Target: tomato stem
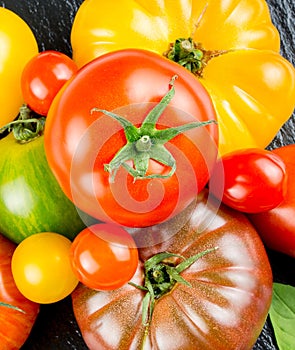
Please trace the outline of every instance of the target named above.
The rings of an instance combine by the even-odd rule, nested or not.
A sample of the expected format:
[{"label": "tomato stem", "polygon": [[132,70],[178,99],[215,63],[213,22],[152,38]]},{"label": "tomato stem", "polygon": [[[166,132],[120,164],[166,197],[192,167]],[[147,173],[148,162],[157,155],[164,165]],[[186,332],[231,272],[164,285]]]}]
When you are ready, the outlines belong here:
[{"label": "tomato stem", "polygon": [[[156,124],[159,118],[170,102],[175,94],[174,82],[177,78],[176,74],[169,82],[169,90],[156,106],[148,113],[141,126],[138,128],[125,118],[109,111],[96,108],[91,109],[91,113],[100,112],[118,121],[124,129],[124,131],[127,142],[125,146],[119,150],[110,163],[104,165],[104,169],[110,173],[110,182],[114,182],[116,174],[121,166],[127,170],[129,174],[134,177],[134,181],[138,179],[159,178],[168,178],[172,176],[176,169],[176,162],[174,158],[164,145],[164,144],[172,139],[176,136],[186,131],[213,123],[217,123],[216,120],[210,120],[203,122],[194,122],[175,127],[168,128],[162,130],[156,129]],[[147,174],[150,159],[156,160],[157,162],[170,168],[168,174]],[[134,166],[131,166],[126,162],[131,160]]]},{"label": "tomato stem", "polygon": [[[144,263],[145,276],[144,287],[131,282],[129,284],[137,288],[146,292],[146,293],[143,299],[142,310],[142,322],[145,328],[145,336],[146,338],[151,321],[156,301],[172,290],[176,283],[180,283],[185,285],[191,287],[190,283],[183,278],[180,273],[189,268],[192,264],[205,255],[218,249],[218,246],[210,249],[205,250],[186,259],[181,255],[168,252],[164,252],[154,255]],[[173,261],[179,258],[183,260],[178,265],[174,266]]]},{"label": "tomato stem", "polygon": [[200,43],[195,43],[191,37],[187,38],[180,38],[176,39],[174,43],[170,43],[169,48],[163,55],[169,59],[179,64],[194,74],[200,77],[202,76],[203,70],[207,64],[209,60],[226,52],[227,51],[223,51],[215,50],[214,51],[206,50],[202,47]]},{"label": "tomato stem", "polygon": [[20,112],[17,120],[11,122],[0,128],[0,134],[7,130],[10,132],[12,131],[14,136],[16,140],[22,143],[29,142],[40,136],[43,132],[46,118],[45,117],[37,118],[33,117],[33,111],[25,104],[20,107]]}]

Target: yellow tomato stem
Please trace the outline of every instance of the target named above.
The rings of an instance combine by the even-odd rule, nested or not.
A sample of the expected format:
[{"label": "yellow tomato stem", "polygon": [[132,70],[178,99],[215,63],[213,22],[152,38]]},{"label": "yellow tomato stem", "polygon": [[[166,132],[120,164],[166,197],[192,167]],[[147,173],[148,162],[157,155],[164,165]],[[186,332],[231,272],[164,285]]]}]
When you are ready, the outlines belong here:
[{"label": "yellow tomato stem", "polygon": [[162,54],[169,59],[179,64],[194,74],[198,76],[202,76],[203,70],[208,63],[209,60],[228,51],[213,50],[215,51],[205,50],[200,43],[195,43],[191,37],[187,38],[179,38],[175,40],[175,42],[170,44],[169,49]]}]

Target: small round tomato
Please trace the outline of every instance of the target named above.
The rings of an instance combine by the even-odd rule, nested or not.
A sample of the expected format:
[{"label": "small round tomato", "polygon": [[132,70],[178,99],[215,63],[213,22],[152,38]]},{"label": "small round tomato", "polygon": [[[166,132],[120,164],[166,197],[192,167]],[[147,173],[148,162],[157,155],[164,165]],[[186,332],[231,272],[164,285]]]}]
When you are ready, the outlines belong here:
[{"label": "small round tomato", "polygon": [[75,73],[78,69],[76,64],[69,56],[57,51],[49,50],[40,53],[32,58],[26,65],[23,71],[21,79],[21,85],[23,97],[28,106],[37,113],[46,116],[50,106],[55,96],[60,89]]},{"label": "small round tomato", "polygon": [[220,193],[219,185],[217,179],[222,176],[224,177],[224,188],[221,200],[229,206],[240,211],[248,213],[255,213],[269,210],[276,207],[283,201],[287,187],[287,174],[285,164],[281,157],[269,151],[253,148],[235,151],[227,154],[222,157],[218,161],[212,176],[217,180],[211,182],[213,185],[211,189],[214,195],[218,197],[217,193]]},{"label": "small round tomato", "polygon": [[288,175],[287,184],[287,191],[284,199],[280,205],[271,210],[260,213],[248,215],[248,217],[266,245],[269,248],[291,256],[295,258],[295,223],[294,219],[295,215],[295,144],[292,144],[280,147],[273,150],[272,151],[275,155],[281,157],[286,165]]},{"label": "small round tomato", "polygon": [[85,229],[75,237],[70,252],[70,257],[73,269],[79,280],[85,285],[90,288],[98,290],[111,290],[119,288],[125,284],[133,277],[138,265],[138,251],[132,236],[125,230],[119,226],[111,224],[96,224]]},{"label": "small round tomato", "polygon": [[44,232],[31,235],[22,241],[15,250],[12,259],[12,271],[15,282],[18,288],[23,295],[30,300],[37,302],[41,304],[46,304],[56,302],[66,297],[74,290],[78,283],[77,279],[71,268],[69,253],[71,245],[71,241],[67,238],[59,234],[50,232]]}]

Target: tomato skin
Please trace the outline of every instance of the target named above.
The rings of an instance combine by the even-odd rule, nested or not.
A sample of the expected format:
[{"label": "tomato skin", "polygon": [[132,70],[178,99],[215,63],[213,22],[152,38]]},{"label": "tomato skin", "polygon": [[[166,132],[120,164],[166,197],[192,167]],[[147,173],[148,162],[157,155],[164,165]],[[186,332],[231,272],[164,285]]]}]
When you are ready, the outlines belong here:
[{"label": "tomato skin", "polygon": [[288,175],[287,186],[287,191],[284,200],[280,205],[273,209],[262,213],[252,214],[248,216],[250,220],[262,238],[264,242],[269,248],[291,256],[291,257],[295,257],[295,225],[294,221],[295,211],[295,156],[295,147],[294,143],[289,145],[274,149],[272,152],[282,158],[286,166]]},{"label": "tomato skin", "polygon": [[[163,55],[178,38],[192,38],[195,44],[209,55],[213,52],[211,59],[204,66],[200,80],[209,93],[215,106],[219,122],[219,151],[221,155],[243,148],[257,147],[263,149],[269,145],[279,130],[290,117],[295,108],[295,70],[292,64],[279,54],[280,48],[280,34],[272,22],[267,2],[263,0],[176,0],[172,1],[158,0],[121,0],[120,5],[114,8],[111,2],[92,0],[85,0],[78,9],[71,31],[71,42],[73,50],[73,58],[80,67],[95,58],[108,52],[126,48],[141,48]],[[102,17],[101,13],[110,14]]]},{"label": "tomato skin", "polygon": [[70,252],[70,258],[73,270],[80,282],[90,288],[101,290],[110,290],[120,288],[132,278],[138,266],[138,252],[134,241],[127,231],[118,226],[110,224],[96,224],[85,229],[75,237]]},{"label": "tomato skin", "polygon": [[[244,215],[227,207],[212,199],[208,202],[207,192],[203,191],[192,205],[173,219],[162,224],[146,228],[133,229],[133,236],[139,248],[140,264],[132,282],[143,286],[143,263],[152,256],[160,252],[168,252],[180,254],[188,257],[207,249],[218,247],[216,251],[207,254],[181,273],[182,277],[192,284],[191,288],[179,283],[174,286],[171,292],[156,301],[152,319],[144,347],[142,347],[145,329],[142,324],[141,314],[144,292],[128,284],[117,290],[108,292],[97,292],[80,284],[72,295],[74,313],[84,339],[89,349],[119,349],[123,350],[143,348],[147,350],[158,348],[165,350],[187,349],[218,350],[251,350],[261,331],[268,313],[272,294],[272,272],[264,247],[257,233]],[[112,337],[109,336],[109,328],[97,325],[112,324]],[[167,336],[167,331],[174,336]]]},{"label": "tomato skin", "polygon": [[24,102],[21,91],[21,77],[22,71],[27,62],[35,55],[38,53],[38,45],[33,33],[25,21],[15,13],[3,7],[0,7],[0,63],[0,103],[1,107],[0,116],[0,127],[1,127],[12,121],[18,115],[19,109]]},{"label": "tomato skin", "polygon": [[25,66],[21,77],[21,85],[23,97],[29,107],[38,114],[46,116],[50,106],[55,96],[62,86],[77,72],[78,68],[74,61],[66,55],[60,52],[51,50],[41,52],[32,58]]},{"label": "tomato skin", "polygon": [[19,350],[28,337],[34,324],[39,312],[39,304],[33,302],[24,297],[20,292],[15,284],[11,270],[11,260],[13,253],[16,248],[16,245],[0,234],[0,301],[17,307],[24,311],[25,313],[2,306],[0,306],[0,321],[1,325],[0,330],[0,337],[1,349],[10,350]]},{"label": "tomato skin", "polygon": [[85,227],[85,222],[89,219],[82,213],[78,213],[76,208],[63,193],[59,186],[48,165],[45,154],[44,147],[44,136],[41,136],[27,143],[20,143],[16,141],[12,133],[0,140],[0,168],[6,170],[1,172],[0,177],[0,232],[7,237],[16,243],[20,242],[26,237],[38,232],[47,231],[53,231],[64,235],[71,239]]},{"label": "tomato skin", "polygon": [[[248,213],[256,213],[266,211],[274,208],[280,204],[283,200],[287,190],[287,173],[285,164],[280,156],[270,151],[253,148],[249,148],[229,153],[220,158],[217,163],[212,176],[217,179],[224,174],[224,188],[222,198],[217,195],[217,198],[221,199],[225,204],[237,210]],[[215,195],[220,191],[218,187],[220,186],[217,180],[211,182],[215,185],[211,189]]]},{"label": "tomato skin", "polygon": [[61,300],[70,294],[74,290],[78,283],[78,281],[71,268],[69,254],[71,245],[71,241],[67,238],[59,234],[51,232],[43,232],[34,234],[22,241],[15,250],[12,257],[11,266],[13,277],[18,288],[24,296],[33,301],[43,304],[53,303]]},{"label": "tomato skin", "polygon": [[[189,122],[215,120],[215,112],[209,96],[192,74],[178,65],[156,54],[141,50],[122,50],[105,55],[93,61],[81,69],[76,75],[60,92],[55,99],[48,113],[45,131],[45,147],[47,159],[51,168],[64,192],[80,209],[101,221],[116,223],[122,226],[145,226],[155,224],[167,219],[183,209],[206,184],[217,154],[218,127],[213,124],[186,132],[167,142],[167,147],[176,160],[177,166],[175,174],[167,179],[145,179],[136,181],[121,167],[118,172],[114,183],[109,183],[109,174],[104,167],[127,142],[122,128],[118,122],[100,113],[90,113],[94,107],[122,114],[135,125],[141,125],[148,111],[168,92],[170,79],[175,75],[179,76],[175,81],[175,95],[157,123],[158,128],[182,125]],[[149,170],[164,172],[166,168],[151,160]]]}]

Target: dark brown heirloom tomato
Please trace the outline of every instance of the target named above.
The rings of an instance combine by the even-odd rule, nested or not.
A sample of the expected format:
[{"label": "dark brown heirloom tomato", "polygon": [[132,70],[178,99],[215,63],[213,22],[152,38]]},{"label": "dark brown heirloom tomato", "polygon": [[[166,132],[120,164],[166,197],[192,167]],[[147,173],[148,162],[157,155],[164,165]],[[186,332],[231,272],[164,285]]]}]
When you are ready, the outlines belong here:
[{"label": "dark brown heirloom tomato", "polygon": [[[72,295],[74,313],[86,344],[91,349],[101,349],[132,350],[136,349],[187,350],[197,349],[206,350],[248,350],[252,348],[261,331],[268,313],[272,292],[272,273],[264,247],[257,233],[243,214],[222,206],[218,209],[219,203],[208,197],[208,192],[203,191],[194,203],[173,219],[162,224],[142,229],[134,229],[133,234],[138,243],[141,262],[132,282],[138,285],[144,286],[144,275],[143,264],[151,257],[161,252],[177,253],[187,258],[205,250],[216,248],[203,256],[180,274],[191,286],[177,282],[168,293],[156,300],[149,327],[142,324],[143,300],[147,292],[129,284],[112,292],[98,292],[79,285]],[[169,263],[179,264],[183,260],[179,258],[172,258]]]},{"label": "dark brown heirloom tomato", "polygon": [[[16,246],[16,245],[0,234],[0,304],[1,302],[0,311],[0,350],[15,350],[20,349],[28,337],[37,317],[39,310],[39,304],[32,302],[24,297],[17,288],[12,275],[11,268],[11,259]],[[7,304],[13,307],[13,308],[7,306]]]}]

